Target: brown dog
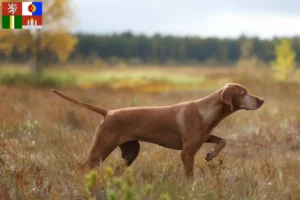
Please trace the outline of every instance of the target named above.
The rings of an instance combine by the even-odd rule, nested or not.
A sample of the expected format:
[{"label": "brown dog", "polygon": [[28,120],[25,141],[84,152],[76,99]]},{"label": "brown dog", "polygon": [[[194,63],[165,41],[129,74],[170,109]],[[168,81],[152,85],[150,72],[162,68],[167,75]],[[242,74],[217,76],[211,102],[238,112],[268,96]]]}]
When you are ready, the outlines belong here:
[{"label": "brown dog", "polygon": [[193,177],[194,156],[204,142],[217,144],[215,148],[208,153],[205,159],[209,161],[216,157],[227,142],[222,138],[212,135],[211,132],[218,124],[221,120],[239,109],[254,110],[258,109],[265,101],[249,93],[247,88],[239,84],[230,83],[215,92],[204,98],[168,106],[150,107],[131,107],[114,110],[108,110],[85,103],[75,99],[55,90],[52,91],[64,98],[74,103],[103,115],[104,119],[98,128],[95,135],[92,148],[86,162],[90,167],[94,167],[98,165],[107,158],[107,157],[115,148],[119,146],[122,152],[122,157],[129,167],[138,155],[140,146],[138,141],[142,141],[154,143],[172,149],[181,150],[181,157],[187,177]]}]

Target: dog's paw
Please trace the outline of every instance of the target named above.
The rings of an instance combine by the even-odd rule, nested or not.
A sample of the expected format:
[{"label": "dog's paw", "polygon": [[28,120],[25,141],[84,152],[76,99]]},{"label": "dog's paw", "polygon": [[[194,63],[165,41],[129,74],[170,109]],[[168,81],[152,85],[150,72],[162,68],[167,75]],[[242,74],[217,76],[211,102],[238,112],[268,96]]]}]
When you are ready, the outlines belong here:
[{"label": "dog's paw", "polygon": [[217,156],[214,151],[209,151],[211,152],[208,152],[205,158],[205,159],[207,162],[211,160],[215,157]]}]

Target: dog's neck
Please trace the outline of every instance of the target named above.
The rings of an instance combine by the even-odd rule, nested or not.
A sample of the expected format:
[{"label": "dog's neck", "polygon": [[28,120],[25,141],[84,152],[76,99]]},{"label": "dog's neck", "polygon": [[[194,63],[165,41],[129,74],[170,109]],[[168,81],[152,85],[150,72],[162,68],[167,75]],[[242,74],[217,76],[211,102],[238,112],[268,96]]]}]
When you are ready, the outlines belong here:
[{"label": "dog's neck", "polygon": [[[221,94],[223,89],[220,89],[218,90],[204,98],[197,100],[196,101],[197,108],[200,114],[200,115],[209,116],[219,116],[218,118],[212,117],[210,118],[215,119],[210,123],[214,124],[218,124],[221,120],[225,118],[229,115],[235,112],[238,109],[234,109],[233,112],[231,110],[229,105],[225,104],[221,101]],[[204,104],[200,103],[197,102],[199,102],[205,102],[205,109],[204,109],[200,106]],[[204,111],[205,113],[205,114],[203,113]]]}]

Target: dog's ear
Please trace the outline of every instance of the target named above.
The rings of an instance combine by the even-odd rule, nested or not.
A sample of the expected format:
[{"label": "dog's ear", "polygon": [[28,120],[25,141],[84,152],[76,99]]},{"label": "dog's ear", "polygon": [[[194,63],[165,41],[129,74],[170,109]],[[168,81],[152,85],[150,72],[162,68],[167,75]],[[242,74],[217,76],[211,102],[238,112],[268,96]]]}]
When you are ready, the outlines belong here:
[{"label": "dog's ear", "polygon": [[234,91],[234,87],[232,86],[227,86],[222,90],[221,97],[221,102],[223,102],[225,104],[229,105],[230,107],[231,112],[233,112],[233,101]]}]

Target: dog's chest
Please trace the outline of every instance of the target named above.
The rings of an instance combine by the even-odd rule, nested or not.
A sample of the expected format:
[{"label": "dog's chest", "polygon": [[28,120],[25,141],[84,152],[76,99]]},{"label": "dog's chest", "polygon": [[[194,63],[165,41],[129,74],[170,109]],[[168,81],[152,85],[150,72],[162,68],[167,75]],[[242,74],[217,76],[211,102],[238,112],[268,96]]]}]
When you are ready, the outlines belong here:
[{"label": "dog's chest", "polygon": [[212,108],[208,108],[198,109],[198,111],[201,116],[202,123],[201,124],[205,126],[207,130],[211,130],[216,126],[219,124],[221,117],[221,107],[210,107]]}]

